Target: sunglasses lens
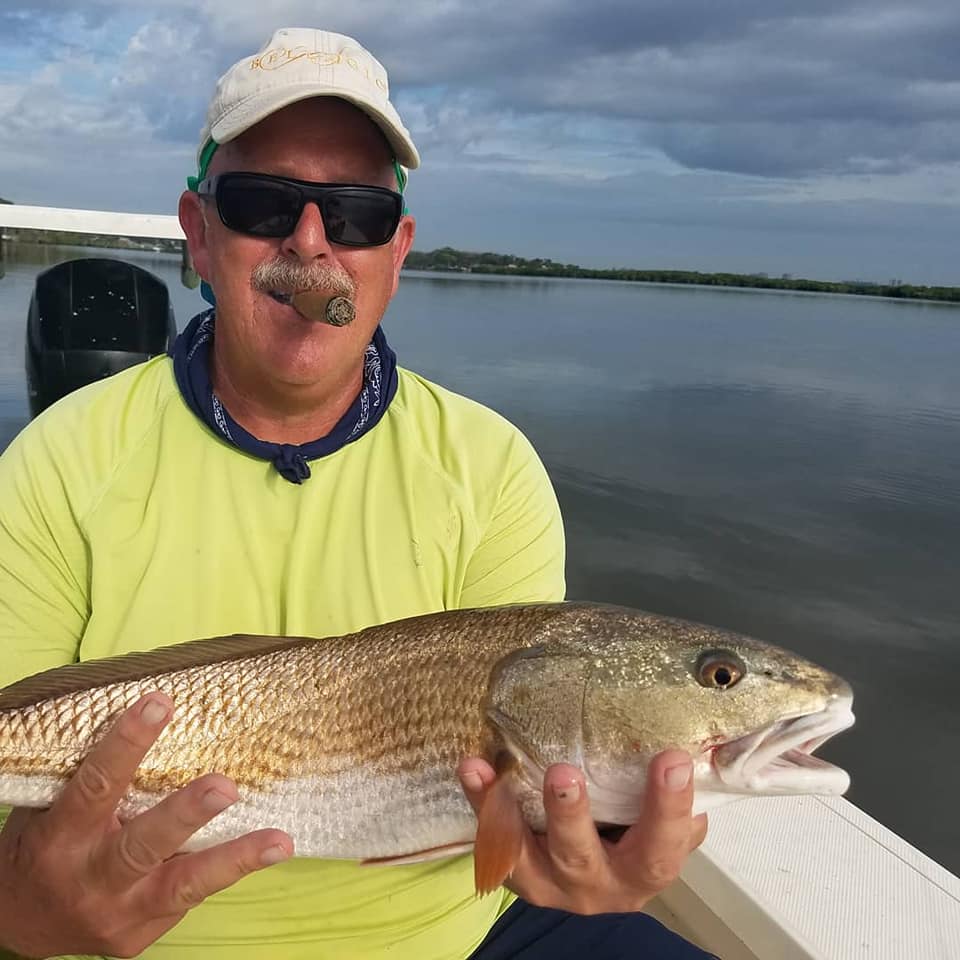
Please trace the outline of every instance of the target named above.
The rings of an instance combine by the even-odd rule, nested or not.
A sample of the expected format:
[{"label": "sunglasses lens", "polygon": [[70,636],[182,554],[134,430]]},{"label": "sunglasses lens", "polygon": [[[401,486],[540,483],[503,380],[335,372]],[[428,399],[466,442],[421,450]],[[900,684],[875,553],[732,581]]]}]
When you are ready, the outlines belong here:
[{"label": "sunglasses lens", "polygon": [[397,228],[402,212],[402,198],[390,191],[367,187],[300,184],[264,175],[238,173],[221,175],[216,186],[217,208],[222,221],[230,230],[262,237],[286,237],[294,232],[307,202],[315,202],[321,210],[325,229],[329,240],[339,244],[361,247],[380,245],[390,240]]},{"label": "sunglasses lens", "polygon": [[223,222],[229,229],[257,236],[278,237],[290,235],[295,228],[302,210],[301,192],[295,187],[281,182],[229,177],[220,182],[217,193],[218,208]]},{"label": "sunglasses lens", "polygon": [[392,195],[364,189],[352,189],[348,187],[328,193],[324,206],[324,221],[329,240],[346,245],[363,246],[379,245],[388,241],[395,231],[399,220],[399,204]]}]

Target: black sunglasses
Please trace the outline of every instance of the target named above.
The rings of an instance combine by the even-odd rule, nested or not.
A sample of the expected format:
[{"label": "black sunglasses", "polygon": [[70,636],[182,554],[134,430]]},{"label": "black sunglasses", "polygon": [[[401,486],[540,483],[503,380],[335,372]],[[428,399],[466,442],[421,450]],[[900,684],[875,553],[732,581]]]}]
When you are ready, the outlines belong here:
[{"label": "black sunglasses", "polygon": [[342,245],[364,247],[383,245],[393,237],[403,213],[403,199],[400,194],[383,187],[332,183],[316,183],[257,173],[231,172],[207,177],[197,187],[199,195],[215,196],[218,214],[223,224],[230,230],[258,237],[286,237],[294,232],[307,203],[315,203],[319,209],[328,239]]}]

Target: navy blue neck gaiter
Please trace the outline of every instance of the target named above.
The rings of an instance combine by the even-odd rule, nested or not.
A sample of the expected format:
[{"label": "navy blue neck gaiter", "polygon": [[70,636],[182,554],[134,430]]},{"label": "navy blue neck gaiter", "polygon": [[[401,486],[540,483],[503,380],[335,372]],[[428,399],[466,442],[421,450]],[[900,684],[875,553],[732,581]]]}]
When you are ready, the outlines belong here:
[{"label": "navy blue neck gaiter", "polygon": [[185,401],[196,416],[217,435],[241,450],[261,459],[270,461],[288,482],[299,484],[310,477],[311,471],[307,462],[330,454],[361,437],[378,423],[396,393],[398,382],[396,356],[387,343],[382,328],[378,326],[365,353],[362,389],[346,413],[325,437],[300,445],[274,443],[260,440],[249,433],[233,419],[213,390],[209,364],[215,324],[215,309],[210,309],[196,316],[178,336],[171,351],[177,384]]}]

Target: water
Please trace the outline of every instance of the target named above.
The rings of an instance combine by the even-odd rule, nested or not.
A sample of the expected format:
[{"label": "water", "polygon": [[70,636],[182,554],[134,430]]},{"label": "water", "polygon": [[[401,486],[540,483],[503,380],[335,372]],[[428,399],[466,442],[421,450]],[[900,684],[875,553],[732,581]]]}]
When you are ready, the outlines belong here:
[{"label": "water", "polygon": [[[854,783],[848,798],[956,873],[960,873],[960,821],[957,817],[960,659],[960,592],[955,584],[960,552],[960,307],[825,296],[603,283],[408,274],[391,307],[384,327],[403,364],[496,408],[522,427],[540,450],[556,486],[567,522],[569,596],[626,603],[752,633],[804,653],[847,677],[855,689],[858,724],[820,752],[850,770]],[[0,443],[5,444],[27,418],[22,356],[25,309],[39,263],[83,254],[79,251],[19,248],[0,286]],[[177,259],[143,254],[132,258],[168,281],[181,327],[201,305],[198,295],[180,287]]]}]

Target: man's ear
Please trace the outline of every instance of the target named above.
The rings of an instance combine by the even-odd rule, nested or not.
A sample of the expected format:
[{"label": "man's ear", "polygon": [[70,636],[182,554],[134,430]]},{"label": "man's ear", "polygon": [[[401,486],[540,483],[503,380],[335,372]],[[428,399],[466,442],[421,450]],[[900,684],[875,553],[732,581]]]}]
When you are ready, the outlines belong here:
[{"label": "man's ear", "polygon": [[400,272],[407,255],[411,248],[414,240],[416,227],[415,219],[409,215],[404,215],[401,220],[392,242],[393,262],[394,275],[391,296],[395,295],[399,282]]},{"label": "man's ear", "polygon": [[198,194],[192,191],[184,191],[180,198],[178,208],[179,221],[186,237],[187,247],[196,272],[202,279],[209,280],[209,259],[206,234],[207,230],[203,201]]}]

